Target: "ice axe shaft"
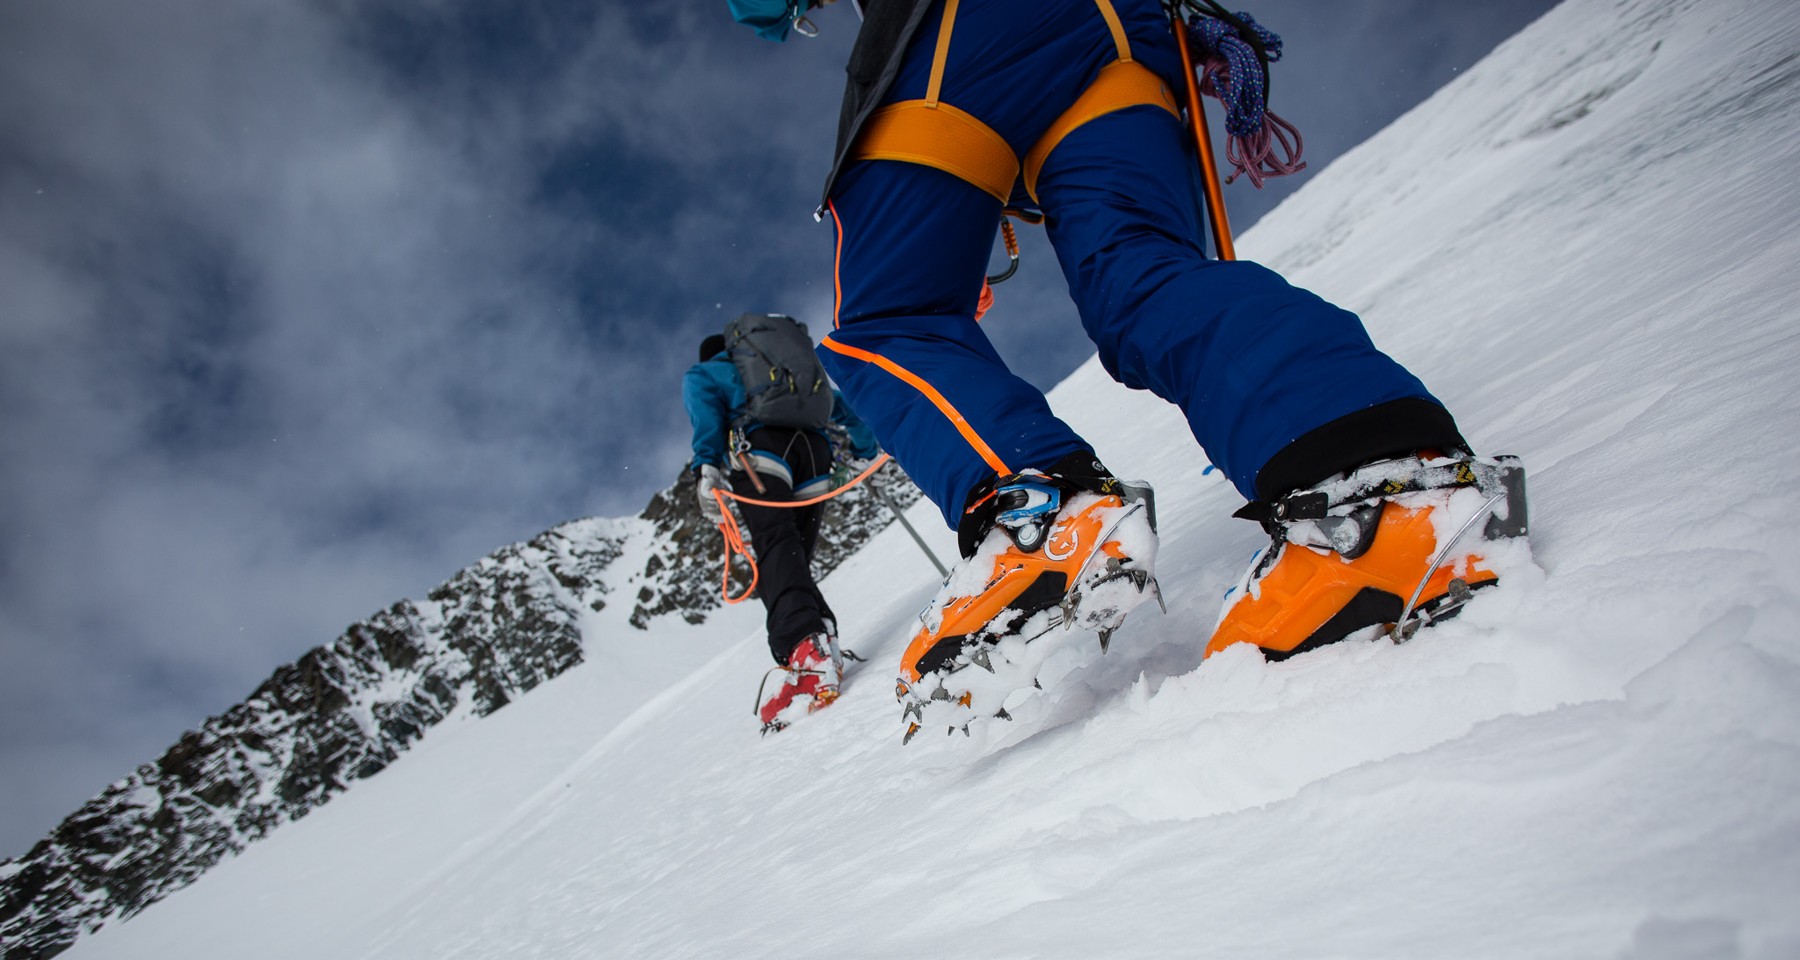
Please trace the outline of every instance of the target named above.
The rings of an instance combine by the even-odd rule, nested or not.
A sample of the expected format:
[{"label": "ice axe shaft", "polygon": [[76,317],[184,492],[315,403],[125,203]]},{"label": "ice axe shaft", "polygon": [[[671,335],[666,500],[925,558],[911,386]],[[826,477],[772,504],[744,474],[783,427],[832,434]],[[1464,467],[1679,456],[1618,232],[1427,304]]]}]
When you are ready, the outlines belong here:
[{"label": "ice axe shaft", "polygon": [[949,577],[949,571],[925,542],[921,536],[905,517],[897,505],[881,487],[870,483],[869,488],[890,510],[914,541],[925,554],[943,577]]},{"label": "ice axe shaft", "polygon": [[767,495],[766,486],[760,478],[751,463],[745,451],[739,450],[736,454],[742,469],[749,477],[758,495]]},{"label": "ice axe shaft", "polygon": [[1190,128],[1197,146],[1208,215],[1212,226],[1218,260],[1236,260],[1235,251],[1212,147],[1206,124],[1203,103],[1186,27],[1177,8],[1171,19],[1183,66]]}]

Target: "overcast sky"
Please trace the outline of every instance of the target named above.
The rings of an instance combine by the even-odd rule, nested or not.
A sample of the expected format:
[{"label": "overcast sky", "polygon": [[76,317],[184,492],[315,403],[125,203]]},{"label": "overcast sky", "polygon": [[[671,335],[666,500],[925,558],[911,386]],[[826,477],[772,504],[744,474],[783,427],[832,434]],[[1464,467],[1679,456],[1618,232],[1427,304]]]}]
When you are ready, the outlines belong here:
[{"label": "overcast sky", "polygon": [[[578,516],[633,514],[684,465],[688,436],[677,384],[700,338],[742,310],[785,311],[818,324],[830,313],[830,230],[810,218],[829,156],[855,16],[846,3],[817,15],[823,36],[770,45],[731,23],[718,0],[660,4],[437,0],[5,0],[0,22],[0,857],[20,854],[81,802],[245,695],[274,669],[400,597],[418,596],[489,551]],[[1274,109],[1301,127],[1314,171],[1382,127],[1553,4],[1545,0],[1257,0],[1249,9],[1288,44],[1273,74]],[[1090,354],[1047,245],[1027,230],[1024,266],[984,327],[1021,373],[1048,388]],[[1298,185],[1277,181],[1259,195],[1243,182],[1226,193],[1240,230]]]}]

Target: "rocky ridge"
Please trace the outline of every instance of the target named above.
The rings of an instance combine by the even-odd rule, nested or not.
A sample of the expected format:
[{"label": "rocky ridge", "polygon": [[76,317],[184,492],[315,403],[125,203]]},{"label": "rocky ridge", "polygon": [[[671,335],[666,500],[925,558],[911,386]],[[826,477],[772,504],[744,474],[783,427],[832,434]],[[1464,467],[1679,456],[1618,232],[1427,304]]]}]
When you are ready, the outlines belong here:
[{"label": "rocky ridge", "polygon": [[[452,577],[421,600],[403,600],[349,627],[338,639],[278,668],[243,701],[182,736],[161,757],[140,766],[75,811],[23,856],[0,862],[0,945],[9,960],[42,960],[110,921],[128,918],[188,884],[214,865],[380,771],[446,718],[485,716],[582,661],[585,647],[609,638],[582,635],[582,618],[618,602],[632,605],[625,623],[642,630],[655,618],[674,615],[697,624],[719,605],[719,534],[695,509],[692,476],[685,474],[634,518],[576,520],[497,551]],[[829,503],[814,570],[823,577],[893,519],[885,505],[861,490]],[[903,506],[920,495],[892,464],[884,468],[885,489]],[[614,596],[636,584],[635,595]]]}]

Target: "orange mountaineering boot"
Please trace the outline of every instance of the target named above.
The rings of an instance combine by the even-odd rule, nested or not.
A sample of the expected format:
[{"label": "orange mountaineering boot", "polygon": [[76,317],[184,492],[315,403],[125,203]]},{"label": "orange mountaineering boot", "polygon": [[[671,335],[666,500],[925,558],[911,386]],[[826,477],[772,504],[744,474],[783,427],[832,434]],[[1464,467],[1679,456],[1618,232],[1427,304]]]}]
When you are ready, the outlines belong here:
[{"label": "orange mountaineering boot", "polygon": [[907,743],[925,725],[928,708],[934,724],[954,732],[978,717],[1007,717],[1003,703],[1011,692],[1036,686],[1037,668],[1052,651],[1048,642],[1031,643],[1058,627],[1080,627],[1098,633],[1102,652],[1127,613],[1148,597],[1160,598],[1153,575],[1156,545],[1153,493],[1148,484],[1120,482],[1087,455],[1076,468],[1028,471],[998,480],[990,496],[977,502],[987,516],[970,539],[977,542],[921,616],[921,625],[903,655],[896,687]]},{"label": "orange mountaineering boot", "polygon": [[1209,656],[1235,643],[1253,643],[1274,661],[1344,639],[1388,635],[1402,643],[1423,626],[1458,613],[1473,591],[1499,582],[1491,557],[1508,541],[1528,536],[1524,470],[1517,457],[1480,458],[1460,453],[1448,456],[1426,454],[1372,463],[1272,502],[1252,502],[1236,515],[1260,521],[1273,539],[1254,559],[1242,581],[1227,594],[1221,617],[1205,653]]}]

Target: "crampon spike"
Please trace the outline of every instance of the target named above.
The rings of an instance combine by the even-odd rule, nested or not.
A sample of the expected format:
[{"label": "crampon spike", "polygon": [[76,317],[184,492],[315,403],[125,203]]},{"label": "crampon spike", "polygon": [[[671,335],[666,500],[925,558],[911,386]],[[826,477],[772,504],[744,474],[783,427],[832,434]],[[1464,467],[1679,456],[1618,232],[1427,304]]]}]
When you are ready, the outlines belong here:
[{"label": "crampon spike", "polygon": [[909,724],[903,736],[903,746],[909,743],[914,736],[921,728],[920,723],[914,722]]}]

